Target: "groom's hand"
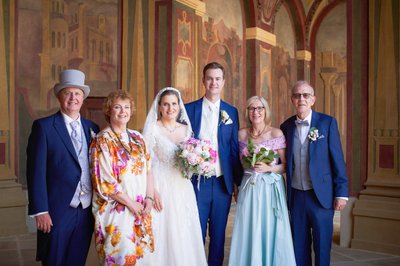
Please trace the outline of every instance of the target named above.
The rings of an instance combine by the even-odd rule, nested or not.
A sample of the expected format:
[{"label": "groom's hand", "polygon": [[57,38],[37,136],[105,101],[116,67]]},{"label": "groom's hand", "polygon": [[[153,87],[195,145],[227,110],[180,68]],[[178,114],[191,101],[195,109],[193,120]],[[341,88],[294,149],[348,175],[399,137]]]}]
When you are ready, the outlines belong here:
[{"label": "groom's hand", "polygon": [[336,198],[334,202],[334,208],[336,211],[340,211],[344,209],[346,207],[347,201],[347,200],[340,198]]}]

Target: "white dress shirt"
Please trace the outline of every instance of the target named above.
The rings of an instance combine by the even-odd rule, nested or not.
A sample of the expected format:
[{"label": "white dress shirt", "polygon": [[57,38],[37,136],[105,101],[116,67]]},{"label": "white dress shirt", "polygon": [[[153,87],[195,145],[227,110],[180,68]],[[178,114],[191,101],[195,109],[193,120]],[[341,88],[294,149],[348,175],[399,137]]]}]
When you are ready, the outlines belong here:
[{"label": "white dress shirt", "polygon": [[301,143],[303,144],[309,132],[311,124],[312,111],[310,111],[309,115],[303,120],[301,120],[298,116],[297,119],[299,121],[308,121],[309,126],[303,125],[296,125],[298,132]]},{"label": "white dress shirt", "polygon": [[201,122],[201,126],[199,134],[199,138],[203,140],[207,140],[211,141],[212,146],[214,150],[216,150],[217,154],[217,158],[215,166],[216,174],[217,177],[223,175],[220,163],[218,145],[218,127],[220,111],[220,99],[214,103],[210,101],[205,97],[203,97],[202,110]]}]

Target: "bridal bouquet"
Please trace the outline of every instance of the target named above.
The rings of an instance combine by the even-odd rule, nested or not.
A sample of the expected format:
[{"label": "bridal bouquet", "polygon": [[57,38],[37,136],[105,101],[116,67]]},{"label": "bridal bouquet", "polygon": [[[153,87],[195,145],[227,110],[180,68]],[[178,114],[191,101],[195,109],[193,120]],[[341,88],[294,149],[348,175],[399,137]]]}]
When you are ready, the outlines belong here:
[{"label": "bridal bouquet", "polygon": [[190,179],[193,174],[196,174],[200,176],[211,177],[209,176],[215,175],[215,164],[217,156],[216,151],[212,147],[210,141],[206,140],[201,140],[193,138],[189,138],[186,142],[179,143],[179,148],[176,154],[178,159],[177,161],[182,170],[182,172],[185,178]]},{"label": "bridal bouquet", "polygon": [[257,162],[263,162],[267,164],[269,164],[273,162],[275,158],[279,158],[279,155],[273,150],[261,145],[255,145],[253,141],[249,137],[248,142],[248,143],[245,149],[244,147],[242,158],[243,167],[246,168],[250,168],[254,167]]}]

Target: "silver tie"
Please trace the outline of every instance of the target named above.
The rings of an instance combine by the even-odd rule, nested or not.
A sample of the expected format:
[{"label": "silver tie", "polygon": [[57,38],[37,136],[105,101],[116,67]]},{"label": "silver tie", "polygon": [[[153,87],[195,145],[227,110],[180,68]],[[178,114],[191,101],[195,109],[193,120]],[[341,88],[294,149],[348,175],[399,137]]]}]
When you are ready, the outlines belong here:
[{"label": "silver tie", "polygon": [[71,139],[74,146],[75,150],[77,154],[78,156],[82,148],[82,140],[79,136],[81,135],[79,134],[78,133],[79,127],[79,123],[78,121],[74,121],[70,123],[72,130],[71,135]]}]

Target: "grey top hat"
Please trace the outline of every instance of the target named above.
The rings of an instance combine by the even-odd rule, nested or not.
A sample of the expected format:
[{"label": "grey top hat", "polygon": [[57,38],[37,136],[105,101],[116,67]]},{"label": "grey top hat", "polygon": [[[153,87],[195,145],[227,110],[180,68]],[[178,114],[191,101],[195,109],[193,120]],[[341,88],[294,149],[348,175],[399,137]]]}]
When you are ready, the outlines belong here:
[{"label": "grey top hat", "polygon": [[60,73],[60,83],[57,83],[54,87],[54,94],[57,96],[60,91],[65,88],[78,88],[82,90],[84,94],[84,98],[88,97],[88,96],[90,92],[90,87],[84,84],[85,78],[85,74],[82,72],[78,70],[72,69],[68,69],[63,71]]}]

